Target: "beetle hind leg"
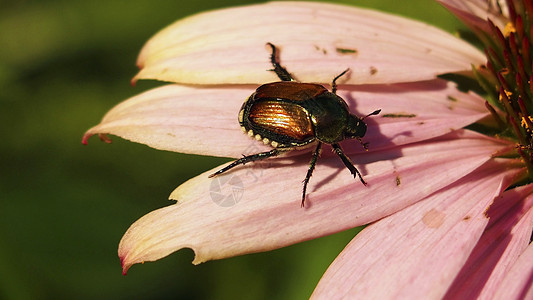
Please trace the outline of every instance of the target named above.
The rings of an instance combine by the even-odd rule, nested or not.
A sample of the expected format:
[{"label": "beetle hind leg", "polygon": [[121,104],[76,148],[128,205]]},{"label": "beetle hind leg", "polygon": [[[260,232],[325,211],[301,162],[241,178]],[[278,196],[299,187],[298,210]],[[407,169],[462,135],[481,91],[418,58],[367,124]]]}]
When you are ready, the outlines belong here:
[{"label": "beetle hind leg", "polygon": [[274,71],[281,81],[294,81],[294,80],[289,72],[282,66],[280,64],[277,58],[277,50],[276,46],[269,42],[270,43],[266,43],[272,48],[272,52],[270,57],[271,63],[273,67],[274,68],[269,71]]},{"label": "beetle hind leg", "polygon": [[223,168],[208,176],[210,178],[221,174],[241,164],[243,165],[249,162],[257,161],[258,160],[262,160],[270,157],[274,157],[282,153],[284,151],[277,149],[272,149],[272,150],[265,152],[260,153],[247,156],[243,156],[243,157],[237,160],[236,160],[227,166]]},{"label": "beetle hind leg", "polygon": [[358,170],[353,164],[349,158],[345,155],[342,149],[339,144],[332,144],[333,149],[336,154],[340,157],[346,167],[350,170],[351,174],[355,177],[359,176],[361,182],[365,185],[367,185],[367,184],[364,180],[361,173]]},{"label": "beetle hind leg", "polygon": [[321,147],[322,143],[319,142],[313,154],[313,156],[310,162],[309,168],[306,176],[303,182],[304,183],[303,188],[303,192],[302,196],[301,207],[304,207],[305,199],[306,195],[307,185],[311,177],[315,167],[319,154],[320,156]]}]

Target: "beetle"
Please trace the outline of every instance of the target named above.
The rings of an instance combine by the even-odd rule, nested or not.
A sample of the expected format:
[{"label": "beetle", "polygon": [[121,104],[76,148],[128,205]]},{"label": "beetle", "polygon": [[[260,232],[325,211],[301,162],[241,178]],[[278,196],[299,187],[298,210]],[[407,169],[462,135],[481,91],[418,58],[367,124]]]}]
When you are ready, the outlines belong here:
[{"label": "beetle", "polygon": [[238,120],[242,130],[251,137],[268,145],[272,146],[272,150],[251,155],[244,156],[212,174],[208,177],[217,176],[239,165],[254,161],[270,158],[292,150],[300,149],[316,145],[303,184],[303,190],[301,204],[302,208],[305,202],[307,186],[316,164],[323,144],[329,144],[355,178],[358,176],[363,185],[367,185],[361,174],[351,161],[344,153],[339,143],[346,139],[358,139],[366,150],[368,143],[363,143],[361,139],[366,134],[367,126],[363,120],[368,116],[380,114],[379,109],[362,118],[350,114],[346,102],[336,94],[337,86],[336,81],[350,70],[348,68],[334,78],[331,85],[331,92],[321,84],[296,82],[291,75],[279,62],[277,58],[277,47],[271,43],[266,44],[271,47],[270,61],[273,67],[270,71],[274,71],[281,81],[269,83],[259,86],[256,90],[244,103],[239,111]]}]

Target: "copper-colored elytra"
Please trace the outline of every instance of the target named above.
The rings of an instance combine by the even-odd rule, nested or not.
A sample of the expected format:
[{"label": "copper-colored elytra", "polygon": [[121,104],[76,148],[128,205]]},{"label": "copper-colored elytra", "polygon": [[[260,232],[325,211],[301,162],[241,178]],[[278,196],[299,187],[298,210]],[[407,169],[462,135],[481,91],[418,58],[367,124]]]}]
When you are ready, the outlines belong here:
[{"label": "copper-colored elytra", "polygon": [[249,120],[263,128],[279,134],[289,136],[299,140],[303,140],[314,135],[313,129],[307,113],[302,107],[288,102],[272,101],[262,101],[255,104],[249,114]]},{"label": "copper-colored elytra", "polygon": [[277,82],[263,85],[258,88],[254,96],[255,99],[259,99],[267,97],[283,99],[289,99],[292,101],[304,101],[312,99],[318,96],[323,93],[328,91],[326,88],[320,85],[316,84],[303,83],[291,81],[285,81],[283,82]]}]

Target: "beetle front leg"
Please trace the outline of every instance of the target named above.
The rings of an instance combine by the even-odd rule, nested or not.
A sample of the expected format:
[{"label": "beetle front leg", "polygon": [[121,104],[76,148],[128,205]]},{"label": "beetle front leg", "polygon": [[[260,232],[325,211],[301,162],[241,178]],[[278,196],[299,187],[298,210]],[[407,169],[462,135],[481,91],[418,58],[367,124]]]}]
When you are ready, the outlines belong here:
[{"label": "beetle front leg", "polygon": [[272,48],[272,50],[270,61],[274,68],[269,71],[274,71],[281,81],[294,81],[294,80],[289,72],[282,66],[280,64],[277,58],[277,50],[276,46],[269,42],[270,43],[266,43]]},{"label": "beetle front leg", "polygon": [[345,70],[334,78],[332,82],[332,93],[335,94],[336,94],[337,86],[336,81],[341,77],[347,73],[347,72],[351,70],[349,68]]},{"label": "beetle front leg", "polygon": [[310,162],[309,168],[306,177],[303,182],[304,183],[303,190],[301,205],[301,207],[304,207],[304,205],[306,194],[307,185],[313,172],[319,155],[320,155],[321,147],[322,143],[319,142],[313,154],[313,156]]},{"label": "beetle front leg", "polygon": [[367,186],[367,184],[364,180],[361,174],[351,161],[344,153],[342,149],[339,144],[332,144],[333,149],[336,154],[340,157],[344,164],[350,171],[354,178],[358,176],[363,184]]},{"label": "beetle front leg", "polygon": [[265,152],[260,153],[247,156],[243,156],[243,157],[233,162],[227,166],[210,175],[209,174],[209,178],[216,176],[225,172],[241,164],[243,165],[249,162],[257,161],[258,160],[262,160],[270,157],[274,157],[280,154],[285,151],[283,151],[278,149],[272,149],[272,150]]}]

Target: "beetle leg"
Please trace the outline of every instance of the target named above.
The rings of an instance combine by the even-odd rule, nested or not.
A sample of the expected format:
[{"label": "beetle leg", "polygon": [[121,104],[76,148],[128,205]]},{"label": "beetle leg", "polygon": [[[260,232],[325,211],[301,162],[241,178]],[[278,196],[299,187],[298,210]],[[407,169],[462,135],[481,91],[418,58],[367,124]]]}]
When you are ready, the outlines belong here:
[{"label": "beetle leg", "polygon": [[356,137],[356,138],[367,152],[368,150],[368,148],[369,142],[363,142],[361,138],[360,137]]},{"label": "beetle leg", "polygon": [[277,149],[272,149],[272,150],[265,152],[260,153],[247,156],[243,156],[243,157],[233,162],[227,166],[223,168],[208,176],[210,178],[216,176],[225,172],[241,164],[245,164],[249,162],[266,159],[267,158],[276,156],[285,151]]},{"label": "beetle leg", "polygon": [[309,168],[306,177],[303,182],[304,183],[303,190],[301,205],[301,207],[304,207],[304,205],[306,194],[307,185],[313,172],[319,155],[320,155],[321,147],[322,143],[318,142],[318,144],[313,154],[313,156],[310,162]]},{"label": "beetle leg", "polygon": [[266,43],[272,48],[272,51],[270,59],[274,68],[269,71],[274,71],[281,81],[294,81],[294,80],[289,72],[282,66],[280,64],[277,58],[277,50],[276,46],[269,42],[270,43]]},{"label": "beetle leg", "polygon": [[336,81],[341,77],[347,73],[350,69],[348,68],[334,78],[332,82],[332,93],[336,94],[337,86]]},{"label": "beetle leg", "polygon": [[344,154],[342,149],[339,144],[334,143],[336,144],[332,144],[333,149],[336,154],[340,157],[344,164],[350,171],[354,178],[358,175],[361,181],[364,185],[368,185],[367,184],[364,180],[361,174],[348,157]]}]

